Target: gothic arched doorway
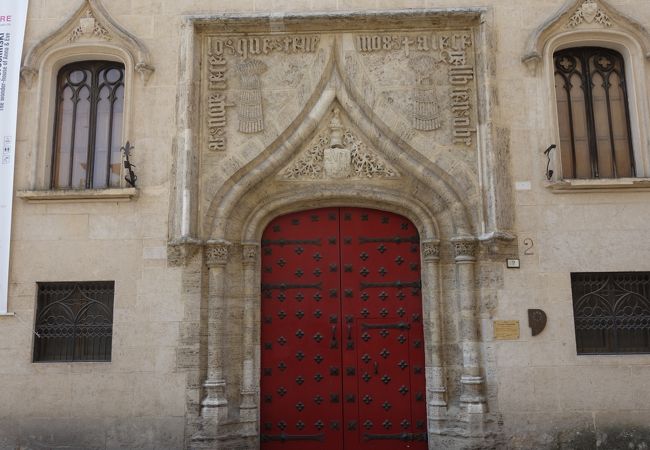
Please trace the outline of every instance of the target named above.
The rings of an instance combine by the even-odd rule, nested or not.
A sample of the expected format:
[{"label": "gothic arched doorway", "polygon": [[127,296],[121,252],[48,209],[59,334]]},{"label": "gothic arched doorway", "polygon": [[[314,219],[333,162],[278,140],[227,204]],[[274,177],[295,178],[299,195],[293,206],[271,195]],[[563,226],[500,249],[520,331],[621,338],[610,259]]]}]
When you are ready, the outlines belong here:
[{"label": "gothic arched doorway", "polygon": [[417,229],[408,219],[392,213],[369,209],[344,207],[303,211],[276,217],[265,229],[262,240],[261,279],[262,286],[261,325],[261,445],[264,450],[284,449],[365,450],[427,449],[424,354],[419,237]]}]

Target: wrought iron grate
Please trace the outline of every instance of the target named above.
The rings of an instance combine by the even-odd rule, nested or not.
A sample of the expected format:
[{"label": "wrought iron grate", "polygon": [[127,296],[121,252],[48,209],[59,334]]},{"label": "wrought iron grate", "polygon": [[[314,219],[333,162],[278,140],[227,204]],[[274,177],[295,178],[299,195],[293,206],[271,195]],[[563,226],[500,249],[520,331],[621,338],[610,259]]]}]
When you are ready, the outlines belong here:
[{"label": "wrought iron grate", "polygon": [[94,282],[38,282],[37,310],[35,323],[34,362],[75,361],[111,361],[113,315],[114,281],[98,281]]},{"label": "wrought iron grate", "polygon": [[572,273],[571,277],[577,350],[578,354],[627,353],[650,353],[650,272],[607,272],[603,273]]}]

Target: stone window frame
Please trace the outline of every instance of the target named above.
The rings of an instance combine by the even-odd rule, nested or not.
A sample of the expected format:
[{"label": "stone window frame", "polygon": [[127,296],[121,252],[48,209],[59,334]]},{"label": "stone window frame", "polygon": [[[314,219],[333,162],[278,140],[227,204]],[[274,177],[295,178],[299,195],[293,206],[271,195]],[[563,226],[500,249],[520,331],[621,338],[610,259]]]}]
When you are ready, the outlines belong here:
[{"label": "stone window frame", "polygon": [[129,186],[124,179],[124,167],[121,174],[119,186],[96,189],[54,189],[50,187],[52,173],[53,137],[55,124],[56,88],[58,74],[61,68],[72,63],[86,61],[110,61],[124,65],[124,103],[121,146],[130,138],[133,129],[134,115],[134,90],[137,83],[136,73],[140,75],[142,83],[146,83],[155,69],[150,63],[149,52],[142,42],[123,28],[111,17],[98,0],[85,0],[80,7],[63,25],[29,49],[24,58],[20,76],[24,84],[33,100],[39,99],[31,120],[35,125],[35,136],[32,143],[32,155],[28,165],[28,189],[18,191],[17,196],[29,202],[64,201],[128,201],[138,196],[138,189]]},{"label": "stone window frame", "polygon": [[[544,78],[547,82],[546,90],[549,95],[548,109],[549,123],[553,135],[552,142],[558,144],[560,139],[555,81],[554,54],[560,50],[579,47],[596,47],[610,49],[616,51],[622,55],[624,63],[627,86],[627,102],[630,114],[630,126],[632,138],[632,146],[637,172],[637,179],[650,177],[650,158],[648,154],[648,133],[643,124],[650,123],[650,116],[648,115],[647,92],[644,81],[646,79],[645,72],[644,56],[639,45],[627,36],[621,33],[599,33],[591,30],[587,32],[572,32],[558,36],[548,42],[544,57]],[[572,180],[563,178],[559,145],[552,158],[557,181]],[[624,177],[619,179],[603,179],[605,183],[615,180],[625,180]],[[588,179],[597,182],[603,181],[598,179]]]},{"label": "stone window frame", "polygon": [[[566,0],[564,5],[530,34],[522,59],[533,77],[541,77],[540,92],[547,101],[539,104],[544,122],[540,152],[550,144],[559,144],[559,128],[556,102],[553,54],[567,48],[590,46],[615,50],[623,56],[627,80],[627,92],[633,148],[636,167],[636,177],[611,179],[566,179],[562,177],[561,158],[558,149],[553,151],[549,168],[555,173],[543,184],[553,193],[610,192],[621,190],[650,190],[650,134],[644,125],[650,122],[650,106],[648,102],[647,73],[646,67],[650,58],[650,32],[639,22],[609,6],[606,0]],[[595,6],[598,15],[590,18],[588,11]],[[541,155],[545,167],[547,157]]]}]

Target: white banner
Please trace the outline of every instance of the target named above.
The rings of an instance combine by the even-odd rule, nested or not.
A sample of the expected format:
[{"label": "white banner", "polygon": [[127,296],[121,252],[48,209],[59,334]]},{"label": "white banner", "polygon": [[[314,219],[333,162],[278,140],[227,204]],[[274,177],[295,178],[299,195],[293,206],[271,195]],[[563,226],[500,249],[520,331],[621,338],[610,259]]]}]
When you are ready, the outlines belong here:
[{"label": "white banner", "polygon": [[0,315],[7,314],[11,230],[15,151],[19,80],[22,53],[28,3],[28,0],[0,0]]}]

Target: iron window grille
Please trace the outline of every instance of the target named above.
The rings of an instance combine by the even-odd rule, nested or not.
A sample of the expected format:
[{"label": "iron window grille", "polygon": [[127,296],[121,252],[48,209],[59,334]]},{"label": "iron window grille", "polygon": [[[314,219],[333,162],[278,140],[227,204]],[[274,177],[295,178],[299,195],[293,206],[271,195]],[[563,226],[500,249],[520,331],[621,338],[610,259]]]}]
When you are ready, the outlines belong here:
[{"label": "iron window grille", "polygon": [[114,187],[120,185],[121,161],[120,148],[121,144],[124,101],[124,64],[108,61],[84,61],[65,65],[58,73],[57,82],[56,107],[52,159],[51,189],[81,189]]},{"label": "iron window grille", "polygon": [[38,282],[36,321],[35,319],[34,362],[81,361],[111,361],[114,289],[114,281],[96,281],[94,282]]},{"label": "iron window grille", "polygon": [[620,53],[609,49],[593,47],[580,47],[559,51],[554,54],[555,85],[560,138],[560,149],[563,178],[615,178],[636,176],[630,124],[630,119],[623,57]]},{"label": "iron window grille", "polygon": [[571,273],[571,279],[576,337],[577,353],[582,354],[650,353],[650,272],[607,272],[603,273]]}]

